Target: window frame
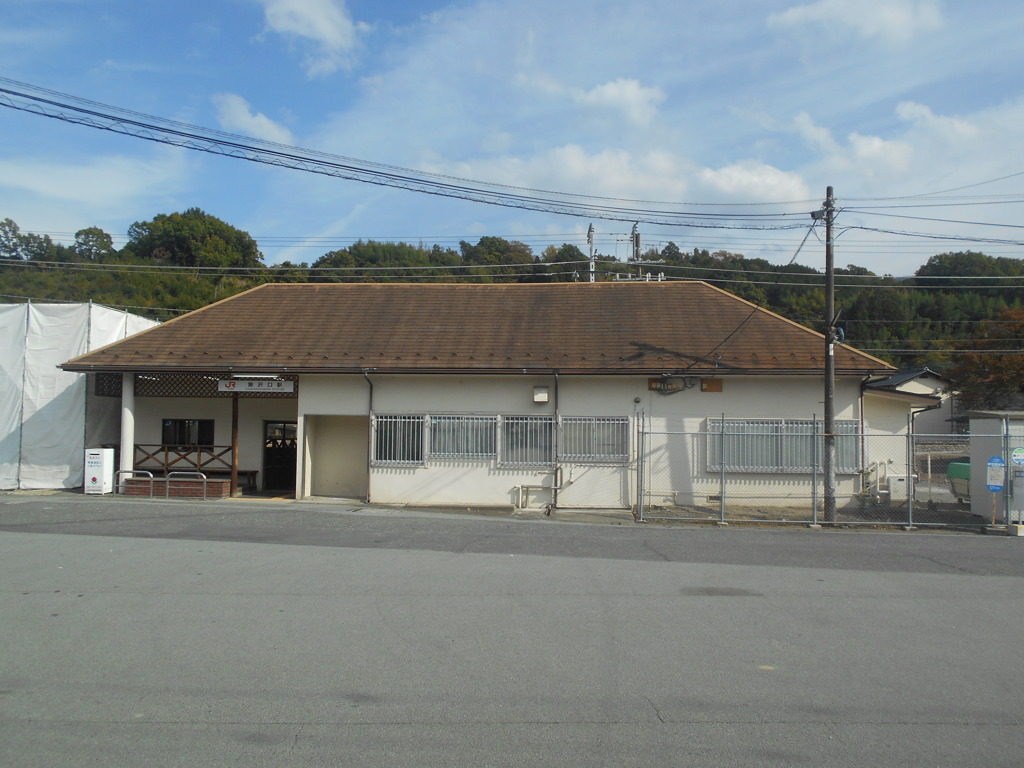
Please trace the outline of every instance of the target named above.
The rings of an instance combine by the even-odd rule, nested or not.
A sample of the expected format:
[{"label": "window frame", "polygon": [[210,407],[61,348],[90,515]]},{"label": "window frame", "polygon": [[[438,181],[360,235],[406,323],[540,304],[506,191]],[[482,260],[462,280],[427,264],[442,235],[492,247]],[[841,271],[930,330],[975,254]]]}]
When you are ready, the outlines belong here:
[{"label": "window frame", "polygon": [[[372,439],[371,466],[422,466],[425,462],[426,438],[426,416],[421,414],[374,414],[372,420]],[[411,438],[410,444],[402,442]]]},{"label": "window frame", "polygon": [[[432,414],[428,416],[429,444],[427,451],[428,458],[445,459],[494,459],[498,453],[498,416],[463,414]],[[445,449],[438,449],[443,441]]]},{"label": "window frame", "polygon": [[499,422],[500,429],[498,463],[502,467],[549,467],[555,465],[555,437],[556,421],[554,415],[534,415],[532,416],[501,416]]},{"label": "window frame", "polygon": [[[621,464],[628,463],[630,456],[630,420],[624,417],[563,416],[560,420],[560,437],[558,445],[558,456],[560,461],[579,463],[606,464]],[[611,450],[601,450],[602,446],[611,445]],[[582,434],[571,434],[581,427]],[[586,447],[591,450],[577,450]]]}]

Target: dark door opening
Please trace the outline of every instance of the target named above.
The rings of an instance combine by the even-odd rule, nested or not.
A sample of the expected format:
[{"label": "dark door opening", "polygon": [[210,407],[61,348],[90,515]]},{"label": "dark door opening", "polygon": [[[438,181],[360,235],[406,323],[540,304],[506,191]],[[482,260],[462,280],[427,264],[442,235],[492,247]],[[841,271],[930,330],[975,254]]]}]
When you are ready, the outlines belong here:
[{"label": "dark door opening", "polygon": [[297,422],[266,421],[264,431],[263,468],[263,489],[269,491],[295,491],[295,483],[297,448]]}]

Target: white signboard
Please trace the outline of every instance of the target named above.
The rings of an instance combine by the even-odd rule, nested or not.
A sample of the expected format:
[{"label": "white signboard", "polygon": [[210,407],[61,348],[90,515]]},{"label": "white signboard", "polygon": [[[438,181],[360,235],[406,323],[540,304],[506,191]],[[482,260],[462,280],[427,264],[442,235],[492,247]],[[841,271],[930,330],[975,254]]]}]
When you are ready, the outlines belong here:
[{"label": "white signboard", "polygon": [[218,381],[218,391],[233,393],[294,393],[294,381],[289,381],[273,379],[229,379]]},{"label": "white signboard", "polygon": [[996,492],[1002,491],[1005,485],[1005,463],[1001,456],[994,456],[989,461],[987,465],[987,487],[989,491]]}]

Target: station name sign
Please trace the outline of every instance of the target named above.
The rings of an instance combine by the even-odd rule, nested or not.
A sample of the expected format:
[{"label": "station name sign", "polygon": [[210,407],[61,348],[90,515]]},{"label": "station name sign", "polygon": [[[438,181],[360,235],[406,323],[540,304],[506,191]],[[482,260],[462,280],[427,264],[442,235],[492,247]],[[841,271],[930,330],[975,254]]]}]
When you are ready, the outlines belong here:
[{"label": "station name sign", "polygon": [[264,379],[223,379],[218,381],[218,392],[241,393],[294,393],[294,381],[288,380]]}]

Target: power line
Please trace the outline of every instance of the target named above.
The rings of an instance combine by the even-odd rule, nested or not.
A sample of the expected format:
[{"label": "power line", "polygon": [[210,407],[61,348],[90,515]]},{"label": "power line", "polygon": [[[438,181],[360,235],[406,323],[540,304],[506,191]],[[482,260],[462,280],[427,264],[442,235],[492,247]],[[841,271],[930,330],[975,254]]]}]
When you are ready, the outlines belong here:
[{"label": "power line", "polygon": [[843,228],[842,234],[846,232],[855,230],[905,237],[944,241],[978,243],[1024,246],[1024,241],[1004,239],[960,236],[956,235],[942,235],[927,233],[893,230],[860,226],[848,226]]},{"label": "power line", "polygon": [[[128,264],[85,262],[32,261],[9,259],[1,261],[0,265],[33,269],[124,274],[171,274],[219,277],[230,274],[239,277],[273,276],[277,272],[297,269],[312,276],[336,274],[343,275],[374,275],[378,277],[410,279],[418,275],[408,273],[447,273],[453,275],[460,271],[504,269],[509,271],[487,275],[476,273],[465,275],[469,277],[501,277],[557,274],[547,270],[556,267],[581,267],[589,263],[585,260],[554,262],[537,261],[496,264],[417,265],[284,267],[279,265],[246,267],[190,266],[155,264]],[[791,288],[823,288],[824,274],[775,270],[757,271],[726,267],[700,267],[684,265],[661,265],[665,280],[682,281],[701,279],[717,284],[772,286]],[[971,281],[1019,281],[1024,286],[1024,276],[914,276],[898,278],[863,275],[837,275],[836,287],[841,289],[950,290],[1001,290],[1016,287],[1012,284],[976,284]],[[776,276],[776,280],[763,280],[722,277],[723,274]],[[621,261],[598,261],[602,272],[609,274],[615,266],[626,267]],[[702,278],[669,274],[677,270],[712,274]],[[914,284],[909,281],[951,281],[953,284]],[[875,281],[892,280],[901,282],[870,283],[853,281]],[[797,279],[783,281],[787,275]]]},{"label": "power line", "polygon": [[[669,226],[703,229],[738,229],[772,231],[803,228],[803,223],[786,223],[789,218],[807,216],[807,212],[780,211],[771,213],[715,213],[677,210],[679,203],[625,200],[515,187],[430,173],[254,139],[129,111],[1,77],[0,82],[12,87],[0,87],[0,106],[70,123],[196,151],[414,192],[463,199],[481,203],[577,217],[652,223]],[[632,203],[655,206],[650,208],[633,207]]]}]

